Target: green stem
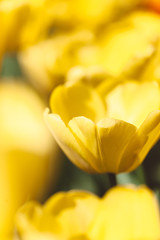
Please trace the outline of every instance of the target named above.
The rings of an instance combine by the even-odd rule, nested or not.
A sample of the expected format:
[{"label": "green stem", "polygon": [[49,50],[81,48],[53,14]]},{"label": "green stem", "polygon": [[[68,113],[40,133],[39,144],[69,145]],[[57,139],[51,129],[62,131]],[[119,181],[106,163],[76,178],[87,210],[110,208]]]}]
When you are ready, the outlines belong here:
[{"label": "green stem", "polygon": [[115,174],[109,173],[108,174],[109,181],[110,183],[110,187],[113,187],[117,185],[116,176]]}]

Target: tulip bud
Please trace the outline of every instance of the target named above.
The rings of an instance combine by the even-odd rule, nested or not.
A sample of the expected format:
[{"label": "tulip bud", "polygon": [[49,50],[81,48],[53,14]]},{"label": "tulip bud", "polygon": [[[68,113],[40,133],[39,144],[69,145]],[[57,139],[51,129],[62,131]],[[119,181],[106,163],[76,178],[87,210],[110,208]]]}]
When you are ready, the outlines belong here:
[{"label": "tulip bud", "polygon": [[34,91],[24,84],[8,82],[0,84],[0,160],[0,188],[1,192],[0,205],[0,239],[4,239],[7,234],[11,233],[13,225],[13,217],[18,207],[30,199],[44,200],[49,192],[50,183],[54,184],[53,180],[56,178],[57,167],[55,162],[57,154],[57,146],[53,141],[43,121],[43,114],[44,104],[38,95]]}]

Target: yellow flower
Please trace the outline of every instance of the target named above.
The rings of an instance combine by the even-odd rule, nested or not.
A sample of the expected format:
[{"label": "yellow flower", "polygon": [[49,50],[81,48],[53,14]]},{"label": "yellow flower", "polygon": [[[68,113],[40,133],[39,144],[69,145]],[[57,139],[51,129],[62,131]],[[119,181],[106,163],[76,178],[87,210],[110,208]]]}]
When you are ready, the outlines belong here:
[{"label": "yellow flower", "polygon": [[55,34],[56,28],[57,27],[56,22],[56,13],[57,15],[56,2],[57,0],[52,1],[48,0],[27,0],[27,3],[29,7],[30,11],[27,20],[23,26],[22,26],[19,38],[19,44],[21,48],[22,49],[23,49],[43,40],[49,37],[53,34]]},{"label": "yellow flower", "polygon": [[45,105],[36,93],[26,85],[19,83],[13,83],[11,78],[9,82],[0,83],[0,160],[0,189],[1,193],[0,202],[0,239],[4,239],[11,233],[13,225],[13,217],[17,209],[28,200],[31,199],[44,200],[50,188],[50,182],[52,182],[52,187],[56,179],[57,165],[55,161],[58,155],[56,144],[53,142],[48,130],[43,121],[43,111]]},{"label": "yellow flower", "polygon": [[112,84],[113,86],[115,82],[116,86],[117,85],[117,81],[116,80],[114,81],[113,78],[111,78],[103,68],[97,66],[91,66],[87,68],[80,66],[76,66],[71,68],[70,68],[66,75],[66,77],[65,81],[66,85],[71,85],[75,84],[80,83],[86,84],[95,87],[99,88],[99,84],[101,87],[102,81],[103,83],[106,79],[107,81],[108,84],[109,79],[112,79]]},{"label": "yellow flower", "polygon": [[102,199],[100,199],[90,193],[77,191],[63,192],[58,193],[53,196],[42,206],[38,203],[32,202],[26,204],[17,212],[15,220],[15,226],[18,234],[21,240],[38,240],[42,239],[49,240],[95,240],[99,239],[104,240],[113,240],[117,239],[122,240],[128,240],[130,239],[135,240],[139,239],[152,240],[150,239],[157,240],[160,236],[160,223],[158,205],[155,197],[151,191],[144,186],[138,188],[131,186],[121,187],[123,186],[117,186],[109,191]]},{"label": "yellow flower", "polygon": [[19,0],[10,1],[12,0],[1,0],[0,3],[0,15],[1,33],[0,46],[0,50],[3,54],[6,51],[13,51],[19,47],[19,37],[22,26],[24,25],[26,20],[29,13],[29,7],[27,3],[27,1],[23,0],[19,1]]},{"label": "yellow flower", "polygon": [[160,40],[158,40],[155,45],[155,50],[151,57],[149,58],[147,62],[143,68],[141,68],[140,80],[143,81],[156,81],[160,83],[160,60],[159,62],[160,56]]},{"label": "yellow flower", "polygon": [[37,44],[32,46],[25,49],[19,53],[19,60],[21,65],[24,72],[33,83],[43,92],[48,93],[57,85],[64,82],[64,77],[69,68],[76,64],[76,53],[79,48],[87,44],[89,44],[93,41],[94,37],[93,33],[89,31],[85,30],[79,30],[59,35],[45,41],[43,41]]},{"label": "yellow flower", "polygon": [[1,49],[7,51],[14,51],[20,48],[24,48],[41,40],[43,40],[57,33],[63,32],[67,30],[72,30],[76,28],[99,28],[102,24],[111,22],[121,16],[123,10],[124,14],[139,5],[140,0],[130,0],[127,4],[119,0],[105,1],[107,0],[94,0],[94,5],[92,0],[81,0],[75,1],[53,0],[55,1],[49,0],[0,0],[0,20],[2,28],[1,35]]},{"label": "yellow flower", "polygon": [[[156,57],[155,68],[151,70],[148,63],[158,50],[156,44],[157,40],[160,36],[160,16],[148,11],[136,11],[127,15],[123,15],[121,21],[116,21],[101,31],[101,34],[96,34],[96,32],[89,30],[88,31],[81,27],[68,32],[52,35],[52,38],[45,40],[22,50],[19,54],[19,59],[24,71],[29,77],[40,89],[44,89],[47,93],[58,84],[63,82],[67,73],[71,67],[80,66],[85,68],[90,67],[103,70],[102,71],[115,78],[123,77],[136,77],[137,80],[142,79],[151,81],[158,79],[153,76],[156,68],[157,76],[159,69],[159,56]],[[140,73],[144,71],[143,76],[138,76],[140,69]],[[28,36],[30,33],[30,28],[28,28]]]},{"label": "yellow flower", "polygon": [[160,124],[160,112],[159,108],[160,100],[160,90],[157,84],[153,82],[139,83],[133,81],[120,85],[108,94],[106,95],[105,100],[107,104],[107,108],[102,99],[95,90],[88,86],[78,84],[70,86],[63,85],[56,88],[53,92],[50,99],[51,113],[45,112],[45,119],[48,126],[53,135],[60,146],[65,153],[73,163],[85,171],[102,173],[106,172],[117,173],[131,171],[140,165],[151,148],[159,138]]},{"label": "yellow flower", "polygon": [[126,13],[134,9],[135,8],[140,5],[141,1],[142,0],[128,0],[127,2],[123,0],[93,0],[95,1],[89,0],[79,0],[75,1],[71,0],[72,1],[62,0],[53,0],[55,1],[49,0],[51,1],[48,1],[50,6],[53,10],[52,11],[53,15],[55,18],[55,22],[59,24],[59,26],[62,25],[69,27],[86,26],[90,28],[97,28],[101,27],[102,24],[106,24],[111,22],[112,21],[121,17],[122,13]]},{"label": "yellow flower", "polygon": [[[1,29],[0,50],[4,52],[16,51],[20,49],[30,45],[47,37],[55,19],[54,15],[54,11],[51,11],[50,6],[46,0],[0,0],[0,17]],[[43,13],[43,18],[41,17]]]},{"label": "yellow flower", "polygon": [[160,217],[159,212],[158,205],[154,196],[152,192],[144,186],[137,188],[133,186],[123,187],[119,186],[112,189],[103,197],[103,201],[101,206],[98,210],[90,227],[89,232],[90,239],[113,240],[117,239],[120,240],[141,240],[139,239],[148,240],[159,240],[160,236]]},{"label": "yellow flower", "polygon": [[[118,22],[113,23],[110,27],[103,31],[101,38],[98,39],[96,44],[100,47],[93,53],[97,56],[98,64],[102,66],[107,70],[109,74],[116,77],[119,76],[135,62],[139,61],[144,58],[151,56],[154,50],[154,45],[155,41],[159,38],[160,34],[160,16],[151,12],[143,11],[135,11],[127,16],[123,16],[122,20]],[[85,52],[84,55],[85,58]]]},{"label": "yellow flower", "polygon": [[66,239],[70,240],[75,237],[81,236],[88,227],[94,216],[96,210],[99,206],[99,201],[98,197],[86,192],[74,191],[68,192],[61,192],[56,194],[47,201],[44,206],[33,202],[28,203],[21,208],[16,217],[16,225],[18,232],[22,237],[27,240],[36,239],[43,239],[47,240],[54,239],[62,240]]}]

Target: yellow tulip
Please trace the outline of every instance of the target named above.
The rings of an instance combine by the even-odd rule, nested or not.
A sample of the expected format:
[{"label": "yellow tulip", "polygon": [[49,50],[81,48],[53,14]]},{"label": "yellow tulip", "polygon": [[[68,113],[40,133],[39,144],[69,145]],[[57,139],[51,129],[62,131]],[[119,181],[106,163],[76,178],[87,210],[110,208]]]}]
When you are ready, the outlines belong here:
[{"label": "yellow tulip", "polygon": [[69,27],[77,27],[77,25],[83,26],[91,28],[96,28],[101,27],[102,24],[106,24],[116,19],[121,17],[122,13],[126,13],[134,9],[141,4],[141,0],[128,0],[127,2],[124,0],[79,0],[75,1],[73,0],[69,1],[65,0],[54,0],[54,2],[51,0],[49,1],[48,1],[53,10],[53,14],[55,18],[55,22],[59,22],[59,25],[63,25]]},{"label": "yellow tulip", "polygon": [[[48,1],[44,0],[0,0],[0,13],[1,35],[0,44],[1,48],[0,50],[4,52],[16,51],[43,39],[48,36],[48,33],[53,24],[54,19],[54,14],[49,10],[51,10],[48,5]],[[43,18],[41,17],[43,13]]]},{"label": "yellow tulip", "polygon": [[[49,0],[0,0],[0,22],[2,27],[1,38],[1,49],[7,51],[14,51],[20,48],[24,48],[37,42],[45,39],[58,33],[63,32],[67,30],[73,30],[77,28],[99,28],[102,24],[111,22],[119,17],[121,17],[122,13],[126,13],[130,11],[136,7],[140,5],[141,0],[131,0],[126,3],[126,1],[118,0],[111,0],[113,1],[105,0],[94,0],[94,4],[92,0],[81,0],[75,1],[53,0],[55,1]],[[43,18],[41,17],[43,14]]]},{"label": "yellow tulip", "polygon": [[71,240],[72,238],[78,240],[78,236],[81,236],[88,227],[90,222],[91,222],[96,210],[99,206],[99,201],[98,197],[86,192],[74,191],[68,192],[62,192],[58,193],[53,196],[42,206],[40,204],[33,202],[28,203],[21,208],[16,217],[16,225],[18,232],[22,238],[27,240],[36,239],[44,239],[48,240],[51,239],[62,240],[66,239]]},{"label": "yellow tulip", "polygon": [[[52,1],[48,0],[27,0],[27,3],[30,9],[30,12],[28,16],[27,20],[23,26],[22,26],[19,38],[19,44],[21,48],[22,49],[23,49],[43,40],[49,37],[57,31],[56,18],[56,14],[57,16],[58,12],[56,8],[56,4],[57,0]],[[60,25],[58,31],[62,31]],[[63,15],[63,8],[62,10],[61,9]],[[62,8],[62,3],[61,6]]]},{"label": "yellow tulip", "polygon": [[29,7],[27,3],[27,1],[23,0],[20,1],[16,0],[12,1],[8,0],[1,0],[0,3],[0,16],[1,32],[0,47],[0,51],[4,53],[6,51],[13,51],[19,47],[19,41],[20,31],[22,27],[25,23],[29,13]]},{"label": "yellow tulip", "polygon": [[24,72],[37,88],[46,93],[48,93],[57,85],[64,82],[64,77],[69,68],[76,64],[76,50],[81,47],[92,42],[94,38],[94,34],[92,32],[85,30],[78,30],[66,34],[62,34],[48,40],[44,41],[25,49],[19,53],[19,60],[21,65]]},{"label": "yellow tulip", "polygon": [[0,202],[0,239],[6,239],[13,230],[13,217],[17,209],[28,200],[31,199],[44,200],[49,191],[50,183],[53,185],[56,179],[57,165],[55,161],[58,153],[56,145],[52,140],[50,134],[43,121],[44,104],[37,94],[27,86],[23,84],[9,81],[11,82],[6,82],[0,84],[0,189],[1,193]]},{"label": "yellow tulip", "polygon": [[[97,66],[91,66],[87,68],[80,66],[75,66],[77,67],[73,67],[67,72],[66,77],[65,83],[68,85],[71,85],[79,83],[83,83],[91,86],[96,87],[98,88],[105,80],[109,81],[109,78],[111,78],[103,68]],[[112,86],[113,84],[113,78],[112,80]],[[114,81],[116,84],[117,85],[116,81]]]},{"label": "yellow tulip", "polygon": [[[155,54],[158,50],[156,46],[156,42],[160,35],[160,16],[154,13],[143,11],[135,11],[126,16],[124,15],[121,21],[116,21],[101,31],[101,34],[97,34],[90,30],[86,30],[81,27],[58,35],[56,34],[52,36],[52,38],[43,41],[22,50],[19,54],[19,58],[22,68],[28,77],[41,89],[48,93],[58,84],[64,82],[65,77],[70,68],[80,66],[85,68],[100,69],[107,74],[115,78],[123,77],[128,77],[152,81],[158,79],[153,76],[156,68],[157,75],[159,71],[159,59],[157,55],[156,62],[152,64],[157,65],[151,70],[148,62]],[[27,29],[30,35],[30,28]],[[143,72],[144,72],[142,76],[138,76]]]},{"label": "yellow tulip", "polygon": [[116,173],[132,171],[140,165],[151,148],[159,138],[160,124],[160,112],[159,108],[160,102],[160,90],[158,85],[154,82],[138,83],[133,81],[120,85],[115,88],[105,96],[106,105],[103,100],[93,88],[80,84],[69,86],[62,85],[56,88],[53,92],[50,99],[51,114],[48,109],[45,113],[45,119],[48,126],[53,135],[60,146],[65,153],[72,162],[83,170],[89,172],[94,172],[103,173],[107,172]]},{"label": "yellow tulip", "polygon": [[159,212],[158,205],[154,196],[152,192],[144,186],[136,188],[135,186],[125,187],[119,186],[112,189],[103,197],[103,201],[101,206],[98,210],[91,225],[89,232],[90,239],[95,240],[99,239],[104,240],[116,240],[114,239],[123,240],[159,240],[160,236],[160,217]]},{"label": "yellow tulip", "polygon": [[[121,75],[125,71],[131,67],[135,62],[140,61],[144,58],[151,56],[154,50],[154,45],[155,41],[159,38],[160,34],[160,16],[154,13],[145,11],[137,11],[125,16],[123,16],[122,20],[111,24],[109,28],[106,28],[106,31],[103,31],[101,35],[97,41],[94,48],[92,47],[94,50],[90,51],[91,56],[89,57],[94,60],[94,65],[97,64],[103,67],[111,75],[116,77]],[[90,63],[88,59],[90,58],[86,55],[89,53],[82,51],[84,60],[86,57],[89,65]]]},{"label": "yellow tulip", "polygon": [[94,4],[92,0],[83,1],[85,0],[76,1],[53,0],[55,1],[49,0],[0,0],[0,22],[2,27],[1,40],[1,48],[7,51],[14,51],[20,48],[24,48],[39,41],[49,37],[57,33],[66,31],[66,29],[71,30],[78,28],[84,27],[91,28],[97,28],[103,24],[108,23],[121,16],[123,10],[124,14],[139,5],[140,0],[130,0],[126,5],[126,1],[116,0],[109,1],[103,0],[94,0]]},{"label": "yellow tulip", "polygon": [[156,44],[154,53],[152,55],[148,60],[144,67],[143,68],[142,70],[141,68],[140,80],[143,81],[156,81],[160,83],[160,60],[159,62],[160,56],[160,42],[159,40]]},{"label": "yellow tulip", "polygon": [[102,199],[95,196],[90,193],[77,191],[63,192],[58,193],[51,197],[43,206],[35,202],[30,202],[23,206],[17,213],[15,219],[15,226],[18,234],[21,240],[38,240],[42,239],[49,240],[95,240],[99,239],[104,240],[113,240],[117,239],[122,240],[136,240],[140,239],[151,240],[151,239],[156,240],[160,237],[160,222],[158,206],[154,194],[144,186],[137,188],[133,186],[117,186],[109,191]]}]

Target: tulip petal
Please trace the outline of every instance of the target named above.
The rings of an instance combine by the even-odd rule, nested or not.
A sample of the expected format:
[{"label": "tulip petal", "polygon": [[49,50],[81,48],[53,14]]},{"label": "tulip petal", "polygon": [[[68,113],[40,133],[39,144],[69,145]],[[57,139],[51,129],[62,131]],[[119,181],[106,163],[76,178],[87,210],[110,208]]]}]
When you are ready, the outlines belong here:
[{"label": "tulip petal", "polygon": [[77,141],[77,140],[74,136],[69,129],[62,120],[59,115],[55,114],[49,114],[47,113],[48,109],[45,113],[45,118],[46,122],[57,142],[64,152],[73,163],[80,168],[85,171],[91,172],[95,171],[86,161],[85,159],[88,159],[88,155],[87,158],[85,155],[86,153],[82,147]]},{"label": "tulip petal", "polygon": [[103,167],[101,163],[101,160],[99,155],[97,142],[96,129],[95,123],[91,121],[91,120],[84,117],[76,117],[71,120],[68,125],[71,131],[77,140],[78,141],[79,141],[81,146],[84,146],[86,152],[87,150],[88,152],[88,156],[90,155],[90,157],[88,157],[87,162],[98,172],[101,171],[103,171]]},{"label": "tulip petal", "polygon": [[142,134],[145,134],[147,137],[148,138],[146,142],[143,147],[140,151],[138,155],[139,159],[139,162],[138,162],[135,167],[134,165],[131,170],[132,170],[134,166],[135,169],[137,166],[138,163],[139,166],[145,158],[148,153],[154,145],[160,138],[160,109],[149,114],[145,121],[143,123],[140,127],[138,131]]},{"label": "tulip petal", "polygon": [[17,227],[17,229],[23,229],[23,231],[27,231],[29,229],[34,229],[38,226],[39,222],[40,217],[41,219],[42,213],[42,206],[37,202],[32,201],[27,203],[24,206],[19,209],[16,215],[15,219],[15,223]]},{"label": "tulip petal", "polygon": [[[99,205],[99,198],[96,196],[88,192],[76,191],[70,191],[68,192],[62,192],[58,193],[52,197],[48,200],[44,207],[44,217],[43,226],[45,223],[47,218],[50,216],[54,219],[60,224],[61,228],[61,232],[59,232],[60,237],[61,235],[65,237],[66,239],[67,235],[72,236],[76,235],[83,234],[92,220],[95,213]],[[48,228],[47,224],[46,227]]]},{"label": "tulip petal", "polygon": [[57,87],[52,93],[50,103],[52,112],[56,114],[59,114],[63,120],[66,124],[74,117],[80,116],[84,116],[94,121],[98,121],[99,120],[105,116],[105,105],[103,101],[100,96],[99,96],[95,90],[88,86],[83,85],[79,84],[80,85],[65,86],[65,85]]},{"label": "tulip petal", "polygon": [[[39,203],[35,202],[29,202],[24,205],[24,206],[20,208],[16,215],[15,220],[16,230],[18,234],[19,235],[23,238],[21,239],[38,240],[55,240],[53,239],[57,240],[57,236],[54,236],[51,232],[47,232],[47,231],[42,232],[43,228],[41,228],[41,231],[39,231],[39,228],[42,227],[41,225],[43,218],[43,208]],[[52,229],[58,229],[59,226],[57,222],[55,220],[54,223],[54,228]],[[46,221],[45,224],[49,223],[50,222]],[[20,238],[16,238],[17,240]],[[51,220],[50,217],[49,220]]]},{"label": "tulip petal", "polygon": [[99,206],[99,198],[95,195],[88,192],[82,191],[71,191],[67,192],[60,192],[51,197],[43,206],[35,202],[30,202],[26,204],[17,212],[15,224],[16,224],[16,229],[20,236],[24,239],[60,239],[58,240],[66,239],[85,240],[89,239],[85,235],[86,231],[96,212]]},{"label": "tulip petal", "polygon": [[[158,110],[149,114],[138,130],[138,135],[142,137],[142,136],[146,136],[146,140],[143,145],[143,142],[142,145],[144,146],[139,147],[139,148],[134,156],[135,158],[132,166],[127,170],[128,172],[132,171],[138,167],[142,162],[144,160],[148,153],[160,137],[160,111]],[[127,150],[128,152],[128,156],[131,149],[128,148]],[[123,170],[124,172],[124,169]]]},{"label": "tulip petal", "polygon": [[69,239],[70,240],[91,240],[88,236],[84,235],[80,235]]},{"label": "tulip petal", "polygon": [[110,240],[115,240],[118,236],[118,240],[124,240],[135,239],[139,240],[142,239],[149,240],[154,239],[158,240],[160,236],[160,223],[158,205],[154,196],[152,192],[145,187],[136,188],[130,187],[123,187],[119,186],[112,189],[104,196],[102,204],[94,219],[95,219],[93,224],[89,230],[91,239],[94,240],[100,239],[103,240],[109,239]]},{"label": "tulip petal", "polygon": [[145,144],[147,140],[147,136],[141,133],[137,130],[132,138],[128,143],[126,148],[124,152],[120,163],[118,168],[118,172],[129,172],[133,170],[137,167],[139,166],[142,161],[140,161],[139,155],[138,155],[141,150]]},{"label": "tulip petal", "polygon": [[97,123],[97,136],[99,145],[99,149],[103,163],[104,172],[108,172],[117,173],[123,152],[125,151],[126,147],[131,140],[135,133],[137,129],[134,125],[128,123],[120,120],[111,119],[109,118],[105,118]]},{"label": "tulip petal", "polygon": [[57,238],[59,237],[52,235],[54,234],[46,233],[36,232],[30,231],[32,232],[26,232],[28,233],[21,235],[24,237],[22,238],[16,238],[16,240],[23,240],[21,239],[26,240],[64,240],[61,238]]},{"label": "tulip petal", "polygon": [[106,95],[114,89],[117,85],[123,81],[120,77],[120,79],[117,79],[109,77],[108,78],[102,81],[96,88],[97,91],[104,99]]},{"label": "tulip petal", "polygon": [[109,74],[113,76],[117,76],[121,75],[129,64],[136,59],[148,54],[150,51],[150,43],[153,43],[154,38],[158,38],[160,34],[160,30],[159,26],[160,24],[160,20],[158,15],[150,12],[144,11],[135,11],[131,14],[130,14],[125,18],[117,23],[113,23],[113,25],[107,30],[107,34],[102,38],[100,45],[102,49],[100,53],[99,60],[107,70]]},{"label": "tulip petal", "polygon": [[128,122],[133,124],[138,127],[139,127],[148,115],[151,112],[155,110],[159,109],[160,99],[160,90],[158,84],[155,82],[148,82],[140,83],[132,81],[128,81],[128,82],[121,85],[120,85],[107,95],[106,96],[106,101],[108,109],[107,110],[108,113],[107,116],[118,119],[121,119]]}]

